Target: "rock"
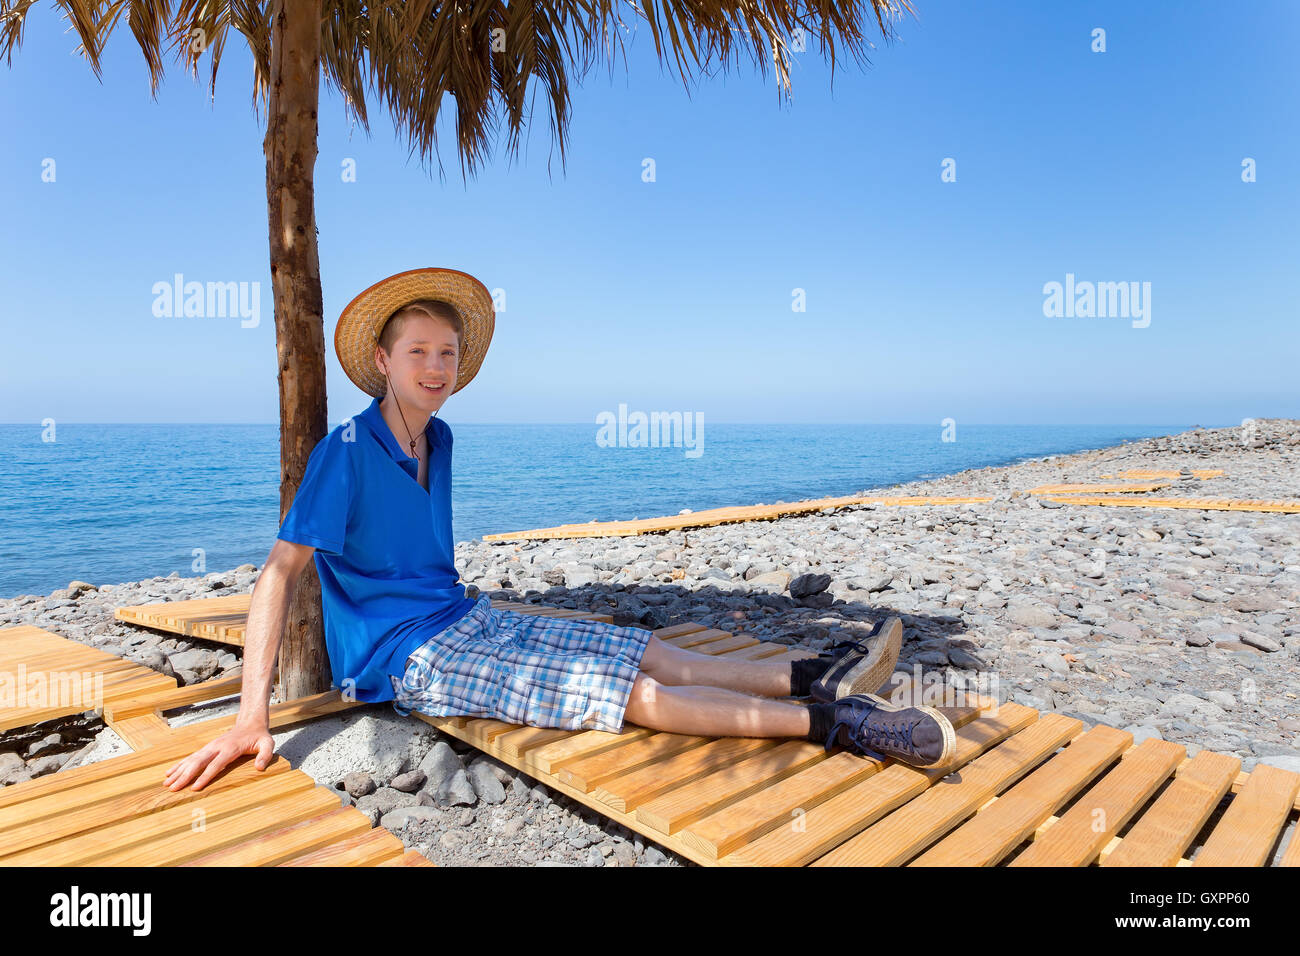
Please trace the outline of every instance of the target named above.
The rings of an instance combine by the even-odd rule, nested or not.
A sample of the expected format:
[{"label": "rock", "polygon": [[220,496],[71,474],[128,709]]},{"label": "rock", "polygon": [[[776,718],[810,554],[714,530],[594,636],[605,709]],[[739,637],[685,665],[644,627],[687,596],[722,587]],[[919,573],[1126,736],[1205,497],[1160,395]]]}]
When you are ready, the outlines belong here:
[{"label": "rock", "polygon": [[952,665],[961,669],[981,671],[988,670],[988,664],[980,655],[964,647],[951,642],[947,649],[947,655]]},{"label": "rock", "polygon": [[1069,675],[1069,664],[1062,655],[1053,653],[1047,653],[1040,656],[1040,663],[1050,671],[1055,674],[1064,677]]},{"label": "rock", "polygon": [[619,842],[614,845],[611,860],[615,861],[619,867],[630,867],[636,865],[636,855],[635,851],[631,845],[625,842]]},{"label": "rock", "polygon": [[886,569],[879,569],[872,572],[847,579],[846,584],[852,589],[865,591],[869,593],[884,591],[888,588],[894,576],[893,572]]},{"label": "rock", "polygon": [[426,774],[427,789],[436,792],[446,780],[464,769],[461,760],[446,740],[438,740],[421,761],[417,768]]},{"label": "rock", "polygon": [[1129,621],[1109,621],[1104,623],[1104,631],[1123,640],[1135,642],[1141,638],[1142,630],[1139,626]]},{"label": "rock", "polygon": [[390,781],[389,786],[398,791],[410,793],[420,790],[427,780],[426,772],[418,768],[398,775]]},{"label": "rock", "polygon": [[1247,631],[1242,633],[1240,637],[1241,642],[1267,652],[1277,652],[1283,650],[1283,645],[1277,641],[1262,634]]},{"label": "rock", "polygon": [[797,599],[810,597],[824,592],[830,585],[832,578],[829,574],[805,573],[793,579],[788,585],[790,596]]},{"label": "rock", "polygon": [[396,808],[382,815],[379,821],[381,825],[391,830],[399,830],[414,822],[434,822],[442,820],[443,812],[435,807],[423,806],[414,806]]},{"label": "rock", "polygon": [[377,787],[375,782],[369,773],[358,771],[354,771],[345,775],[341,782],[342,789],[352,797],[357,799],[374,793]]},{"label": "rock", "polygon": [[644,850],[640,862],[642,866],[660,866],[668,863],[667,857],[659,850],[655,847],[651,846],[647,846]]},{"label": "rock", "polygon": [[1190,633],[1185,638],[1185,642],[1188,646],[1199,647],[1203,647],[1208,646],[1211,642],[1210,638],[1200,633]]},{"label": "rock", "polygon": [[474,792],[480,800],[487,804],[498,804],[505,801],[505,791],[504,787],[494,774],[492,768],[484,762],[476,760],[470,764],[467,773],[468,779]]},{"label": "rock", "polygon": [[30,745],[25,752],[24,757],[29,760],[40,755],[56,748],[63,743],[62,737],[57,733],[52,733]]},{"label": "rock", "polygon": [[1007,606],[1007,616],[1012,622],[1024,627],[1034,627],[1053,628],[1058,625],[1058,618],[1047,606],[1033,602],[1020,602]]},{"label": "rock", "polygon": [[1101,606],[1093,604],[1088,604],[1081,607],[1078,614],[1078,619],[1082,624],[1098,625],[1103,623],[1108,620],[1109,615],[1105,608]]},{"label": "rock", "polygon": [[1136,746],[1140,744],[1144,741],[1151,738],[1160,739],[1164,739],[1158,728],[1148,725],[1133,725],[1123,729],[1133,735],[1133,745]]},{"label": "rock", "polygon": [[748,579],[748,583],[752,587],[770,588],[776,591],[783,591],[790,583],[790,575],[788,571],[777,570],[761,573]]},{"label": "rock", "polygon": [[1261,757],[1258,762],[1296,773],[1300,773],[1300,754],[1292,753],[1290,754],[1274,754]]},{"label": "rock", "polygon": [[210,651],[199,647],[169,655],[169,663],[173,671],[188,671],[192,673],[194,679],[187,683],[201,682],[215,674],[218,669],[219,665],[216,655]]},{"label": "rock", "polygon": [[1235,596],[1229,602],[1229,606],[1238,612],[1250,614],[1272,611],[1279,607],[1277,599],[1264,592],[1253,593]]},{"label": "rock", "polygon": [[0,754],[0,778],[9,772],[19,768],[25,768],[26,764],[22,757],[12,751],[7,751]]},{"label": "rock", "polygon": [[377,824],[383,815],[399,807],[418,806],[418,801],[414,796],[397,791],[387,787],[380,787],[374,792],[356,799],[356,808],[370,816],[373,824]]},{"label": "rock", "polygon": [[435,798],[440,806],[471,806],[477,801],[477,795],[465,770],[461,769],[445,780],[437,789]]}]

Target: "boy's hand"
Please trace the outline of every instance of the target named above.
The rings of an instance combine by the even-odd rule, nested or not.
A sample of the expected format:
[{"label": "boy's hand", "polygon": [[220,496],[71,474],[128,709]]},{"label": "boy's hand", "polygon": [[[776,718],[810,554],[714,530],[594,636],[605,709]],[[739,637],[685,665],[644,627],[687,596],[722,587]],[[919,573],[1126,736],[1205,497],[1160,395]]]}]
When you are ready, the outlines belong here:
[{"label": "boy's hand", "polygon": [[233,728],[172,767],[164,778],[164,786],[174,792],[184,787],[197,777],[192,789],[196,791],[201,790],[230,763],[241,755],[257,753],[254,764],[258,770],[265,770],[271,761],[274,751],[274,741],[266,725],[241,725],[237,723]]}]

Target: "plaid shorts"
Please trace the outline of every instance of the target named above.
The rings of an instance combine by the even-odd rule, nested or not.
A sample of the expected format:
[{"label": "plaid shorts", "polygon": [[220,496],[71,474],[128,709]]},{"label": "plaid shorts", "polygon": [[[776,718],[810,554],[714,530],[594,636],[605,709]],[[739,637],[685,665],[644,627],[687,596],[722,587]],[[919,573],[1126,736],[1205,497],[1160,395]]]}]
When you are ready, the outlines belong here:
[{"label": "plaid shorts", "polygon": [[395,693],[394,708],[404,717],[414,710],[432,716],[489,717],[515,724],[543,727],[621,732],[626,706],[652,631],[642,628],[581,619],[563,619],[492,609],[489,598],[483,594],[464,617],[417,648],[408,659],[403,678],[391,677]]}]

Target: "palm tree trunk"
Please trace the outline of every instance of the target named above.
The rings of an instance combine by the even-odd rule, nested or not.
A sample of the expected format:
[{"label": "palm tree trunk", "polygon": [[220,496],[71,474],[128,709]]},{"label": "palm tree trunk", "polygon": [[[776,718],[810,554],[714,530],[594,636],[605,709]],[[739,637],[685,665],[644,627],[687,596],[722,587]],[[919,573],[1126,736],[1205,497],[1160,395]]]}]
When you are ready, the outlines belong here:
[{"label": "palm tree trunk", "polygon": [[[291,505],[313,447],[328,432],[322,294],[314,212],[314,171],[317,149],[321,24],[320,0],[280,0],[273,7],[267,130],[264,143],[272,283],[279,373],[281,456],[281,521]],[[313,561],[308,564],[294,592],[279,657],[282,701],[328,691],[331,682],[324,636],[320,584]]]}]

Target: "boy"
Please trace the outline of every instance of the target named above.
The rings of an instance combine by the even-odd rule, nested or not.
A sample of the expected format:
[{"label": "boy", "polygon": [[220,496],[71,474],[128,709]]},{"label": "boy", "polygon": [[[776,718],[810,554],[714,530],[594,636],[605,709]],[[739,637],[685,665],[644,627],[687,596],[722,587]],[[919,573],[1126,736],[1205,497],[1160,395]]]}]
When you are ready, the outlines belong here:
[{"label": "boy", "polygon": [[[294,586],[309,557],[313,557],[321,580],[327,649],[335,685],[347,696],[366,702],[392,700],[397,713],[486,717],[533,726],[621,732],[625,720],[651,729],[706,736],[801,737],[927,768],[947,764],[956,743],[951,723],[934,707],[898,707],[873,694],[890,678],[900,650],[902,623],[893,617],[865,641],[842,644],[838,653],[792,662],[739,661],[697,653],[662,642],[647,629],[494,610],[487,596],[469,599],[454,567],[450,486],[451,429],[435,413],[477,373],[493,333],[492,296],[477,279],[452,269],[422,269],[391,276],[362,293],[342,312],[335,335],[336,354],[352,381],[375,398],[365,411],[331,431],[312,451],[304,478],[256,585],[248,617],[240,710],[233,729],[171,768],[164,782],[173,791],[190,784],[199,791],[234,758],[252,752],[263,770],[275,749],[268,727],[271,674]],[[814,696],[809,706],[775,698]]]}]

